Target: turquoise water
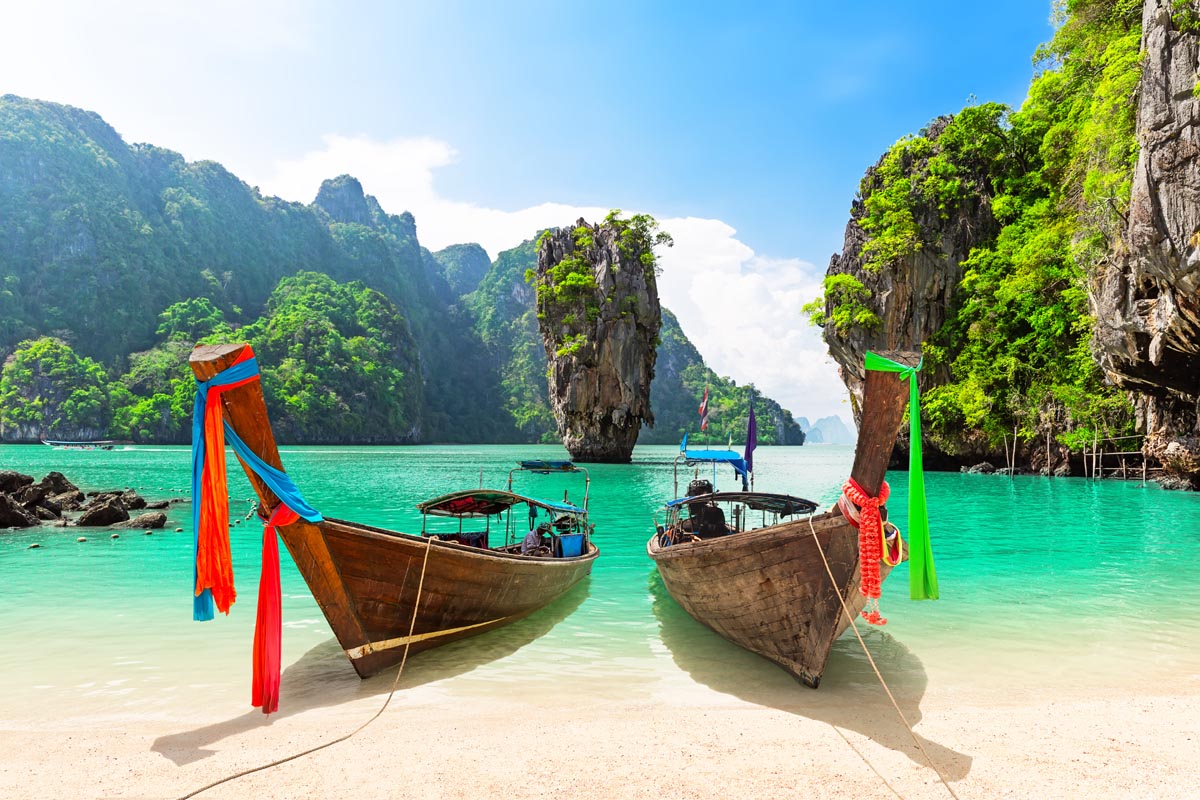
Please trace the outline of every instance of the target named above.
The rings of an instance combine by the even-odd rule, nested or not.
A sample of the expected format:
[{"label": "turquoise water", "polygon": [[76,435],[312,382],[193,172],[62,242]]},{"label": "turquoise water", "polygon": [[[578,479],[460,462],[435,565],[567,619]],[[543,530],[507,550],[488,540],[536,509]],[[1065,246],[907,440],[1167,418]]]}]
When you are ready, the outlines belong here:
[{"label": "turquoise water", "polygon": [[[942,601],[914,603],[907,599],[907,567],[900,566],[885,585],[883,611],[891,623],[866,638],[882,670],[918,692],[927,684],[1010,694],[1034,687],[1103,690],[1107,687],[1200,685],[1195,555],[1200,547],[1200,496],[1121,482],[931,473],[926,480]],[[73,713],[176,713],[198,696],[218,702],[248,698],[249,662],[262,531],[256,521],[242,521],[232,532],[235,572],[240,598],[228,618],[192,623],[190,505],[172,506],[167,529],[149,535],[125,530],[115,541],[107,530],[41,528],[0,533],[0,706],[17,716],[67,708]],[[420,655],[407,667],[403,686],[434,685],[441,691],[471,694],[568,691],[627,698],[685,692],[697,682],[721,692],[753,699],[796,689],[782,671],[720,639],[692,621],[666,596],[644,551],[656,504],[672,493],[671,446],[637,449],[632,466],[592,466],[591,509],[602,554],[589,581],[560,603],[513,626]],[[439,446],[392,448],[284,448],[284,463],[312,504],[325,514],[408,532],[420,529],[416,501],[476,484],[501,485],[516,459],[565,457],[558,447]],[[313,598],[283,549],[284,703],[323,704],[388,689],[391,678],[360,682],[340,652]],[[0,467],[40,476],[56,468],[86,490],[132,486],[149,499],[185,496],[191,456],[186,448],[130,448],[112,451],[57,451],[41,446],[0,446]],[[829,505],[853,458],[850,447],[759,448],[756,489],[795,493]],[[852,635],[836,644],[821,692],[832,696],[873,678]],[[581,482],[566,476],[519,476],[518,491],[580,500]],[[233,519],[242,519],[253,493],[233,458],[229,461]],[[904,528],[905,473],[892,474],[894,518]]]}]

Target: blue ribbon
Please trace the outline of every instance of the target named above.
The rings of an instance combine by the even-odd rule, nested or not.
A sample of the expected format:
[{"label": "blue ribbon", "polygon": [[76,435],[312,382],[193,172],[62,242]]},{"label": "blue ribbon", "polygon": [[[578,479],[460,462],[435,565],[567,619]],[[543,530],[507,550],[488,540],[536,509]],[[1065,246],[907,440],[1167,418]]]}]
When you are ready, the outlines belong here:
[{"label": "blue ribbon", "polygon": [[[211,590],[205,588],[200,595],[194,595],[194,587],[198,578],[195,563],[198,556],[198,536],[205,451],[204,440],[204,418],[209,389],[238,383],[259,374],[257,359],[251,358],[230,367],[204,382],[197,381],[193,413],[192,444],[192,516],[194,539],[193,580],[193,618],[197,621],[213,620],[215,610]],[[224,420],[224,432],[230,444],[245,463],[281,501],[303,518],[313,523],[322,521],[323,517],[306,502],[296,485],[286,473],[264,462],[241,440],[228,423]]]}]

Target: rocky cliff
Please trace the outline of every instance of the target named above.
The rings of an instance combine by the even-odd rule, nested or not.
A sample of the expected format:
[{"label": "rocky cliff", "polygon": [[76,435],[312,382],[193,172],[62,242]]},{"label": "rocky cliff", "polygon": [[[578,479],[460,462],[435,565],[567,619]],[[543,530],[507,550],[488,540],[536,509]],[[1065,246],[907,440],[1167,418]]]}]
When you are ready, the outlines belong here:
[{"label": "rocky cliff", "polygon": [[539,243],[536,270],[529,277],[537,288],[537,319],[548,361],[549,394],[560,437],[573,459],[588,462],[628,462],[643,422],[653,424],[650,397],[661,318],[655,271],[654,243],[670,241],[655,236],[653,221],[641,216],[626,221],[612,213],[602,224],[590,225],[581,219],[573,226],[544,234]]},{"label": "rocky cliff", "polygon": [[1144,452],[1160,461],[1166,470],[1200,488],[1200,164],[1200,102],[1195,94],[1200,50],[1195,11],[1184,17],[1189,5],[1164,0],[1147,0],[1143,9],[1142,48],[1144,64],[1137,114],[1138,157],[1123,243],[1098,271],[1089,289],[1096,323],[1095,347],[1101,365],[1109,378],[1132,394],[1139,429],[1146,433]]},{"label": "rocky cliff", "polygon": [[[867,199],[885,187],[884,170],[904,176],[926,173],[940,137],[954,118],[946,116],[934,120],[920,135],[934,146],[927,151],[914,148],[894,148],[865,173],[846,227],[842,252],[832,256],[827,272],[823,317],[824,337],[850,395],[855,421],[859,423],[865,372],[862,367],[866,350],[921,350],[946,321],[963,274],[962,263],[975,246],[994,237],[999,227],[991,212],[992,191],[988,182],[981,177],[972,178],[954,204],[942,207],[935,201],[914,193],[912,199],[909,242],[894,257],[886,260],[872,254],[867,243],[880,232],[869,233],[864,227]],[[946,366],[922,371],[920,382],[923,391],[945,380]],[[858,318],[839,324],[838,308],[850,305]],[[838,277],[844,275],[855,281],[846,289],[836,289]],[[979,443],[957,442],[955,450],[972,451]],[[927,461],[939,462],[937,449],[927,453]]]}]

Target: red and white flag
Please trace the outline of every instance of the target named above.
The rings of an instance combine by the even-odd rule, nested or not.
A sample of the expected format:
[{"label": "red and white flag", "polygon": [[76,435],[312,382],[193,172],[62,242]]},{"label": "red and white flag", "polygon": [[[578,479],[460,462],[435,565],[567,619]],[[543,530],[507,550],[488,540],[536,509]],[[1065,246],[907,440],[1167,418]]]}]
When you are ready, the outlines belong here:
[{"label": "red and white flag", "polygon": [[701,421],[700,430],[705,431],[707,430],[709,419],[709,387],[706,386],[702,402],[699,407],[699,414]]}]

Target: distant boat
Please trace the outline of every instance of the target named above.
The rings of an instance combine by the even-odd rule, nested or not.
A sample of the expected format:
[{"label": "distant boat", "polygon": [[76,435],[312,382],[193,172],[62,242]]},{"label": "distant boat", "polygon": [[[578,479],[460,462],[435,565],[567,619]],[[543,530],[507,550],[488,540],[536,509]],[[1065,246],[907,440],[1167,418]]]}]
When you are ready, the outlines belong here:
[{"label": "distant boat", "polygon": [[[552,603],[589,575],[600,550],[592,542],[587,506],[589,479],[586,471],[568,462],[530,461],[511,471],[505,489],[478,488],[451,493],[418,504],[424,518],[421,533],[407,534],[337,519],[309,522],[302,518],[277,529],[355,670],[364,679],[400,662],[407,651],[412,654],[512,623]],[[222,393],[224,422],[264,463],[283,471],[258,379],[249,379]],[[541,500],[512,492],[513,472],[583,474],[585,482],[581,504]],[[198,380],[207,381],[237,363],[247,345],[214,345],[195,348],[189,362]],[[281,502],[254,472],[245,470],[268,516]],[[458,526],[438,527],[438,517],[456,520]]]},{"label": "distant boat", "polygon": [[[812,517],[816,503],[789,495],[747,491],[717,492],[712,483],[698,474],[680,497],[678,471],[680,465],[712,467],[714,479],[718,467],[732,467],[746,485],[747,465],[743,457],[731,450],[682,451],[676,460],[675,497],[662,509],[665,517],[647,543],[647,552],[656,565],[667,591],[691,616],[725,638],[772,661],[812,688],[818,687],[833,643],[851,624],[842,602],[856,618],[868,602],[861,592],[859,529],[838,508]],[[870,497],[878,496],[909,395],[902,379],[894,372],[867,371],[862,419],[851,476]],[[880,564],[880,582],[907,553],[897,531],[888,541],[891,557]],[[907,354],[890,354],[892,360],[915,367],[918,358]]]},{"label": "distant boat", "polygon": [[72,450],[112,450],[117,442],[111,440],[81,441],[70,441],[50,440],[42,439],[42,443],[55,449]]}]

